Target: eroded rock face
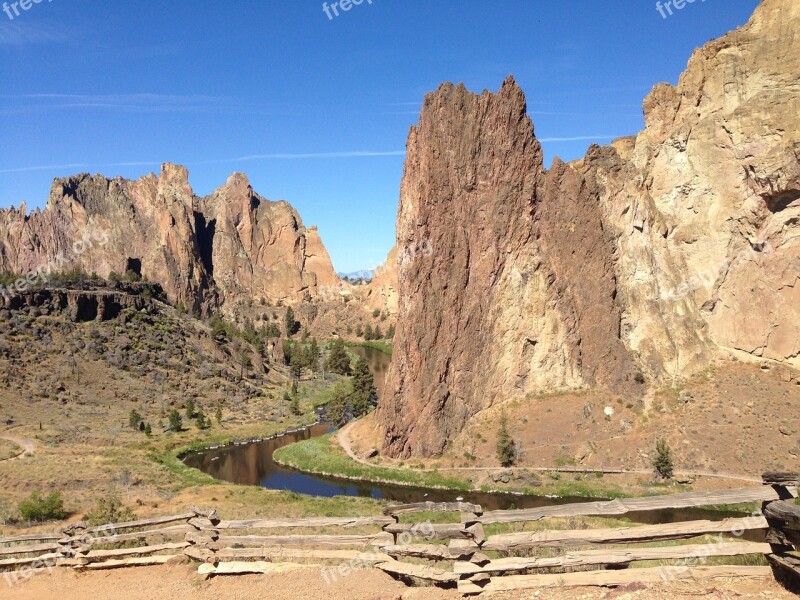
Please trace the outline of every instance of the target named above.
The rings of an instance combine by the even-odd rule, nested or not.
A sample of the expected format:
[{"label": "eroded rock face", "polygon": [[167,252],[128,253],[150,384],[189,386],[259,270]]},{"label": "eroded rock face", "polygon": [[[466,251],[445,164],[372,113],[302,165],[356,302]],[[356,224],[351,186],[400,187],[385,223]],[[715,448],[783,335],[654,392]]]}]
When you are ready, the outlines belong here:
[{"label": "eroded rock face", "polygon": [[497,94],[472,95],[461,86],[445,85],[426,98],[418,125],[411,130],[398,214],[398,248],[430,239],[433,253],[407,262],[398,269],[399,313],[395,349],[379,416],[386,432],[384,451],[393,456],[438,454],[473,415],[497,402],[547,389],[586,386],[606,388],[625,396],[640,396],[644,382],[669,383],[703,369],[719,354],[728,351],[798,366],[800,350],[800,269],[800,89],[800,5],[790,0],[764,0],[746,26],[695,52],[677,87],[659,84],[644,102],[646,129],[634,138],[623,138],[604,148],[592,147],[583,160],[545,170],[520,88],[509,78]]},{"label": "eroded rock face", "polygon": [[122,274],[131,269],[162,286],[171,300],[202,313],[218,309],[228,312],[256,301],[296,303],[317,296],[321,286],[335,285],[339,280],[315,228],[305,229],[298,214],[287,202],[271,202],[255,194],[244,175],[233,174],[224,186],[205,198],[195,196],[188,182],[187,169],[165,163],[158,177],[152,174],[135,181],[80,175],[54,181],[46,208],[28,215],[25,209],[0,211],[0,271],[28,274],[50,265],[54,271],[78,267],[106,278],[112,272]]}]

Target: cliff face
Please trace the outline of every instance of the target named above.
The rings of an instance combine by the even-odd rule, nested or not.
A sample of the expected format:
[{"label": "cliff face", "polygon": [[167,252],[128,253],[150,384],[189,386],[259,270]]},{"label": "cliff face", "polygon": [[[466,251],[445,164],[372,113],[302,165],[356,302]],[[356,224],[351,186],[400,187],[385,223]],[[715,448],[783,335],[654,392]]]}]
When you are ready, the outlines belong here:
[{"label": "cliff face", "polygon": [[187,169],[165,163],[159,176],[149,175],[136,181],[81,175],[54,181],[46,208],[28,215],[25,209],[0,211],[0,271],[27,274],[49,264],[58,269],[77,267],[103,277],[131,269],[162,286],[171,299],[199,311],[220,309],[231,312],[238,306],[261,300],[292,303],[316,297],[321,287],[335,285],[339,280],[315,228],[306,229],[296,211],[287,202],[271,202],[255,194],[244,175],[233,174],[224,186],[205,198],[195,196],[188,182]]},{"label": "cliff face", "polygon": [[379,414],[386,431],[384,450],[393,456],[438,454],[473,415],[496,402],[549,389],[582,386],[603,387],[625,396],[641,396],[645,381],[664,384],[704,369],[719,353],[732,352],[798,366],[800,351],[800,287],[795,286],[800,270],[800,87],[800,5],[790,0],[765,0],[746,26],[695,52],[677,87],[659,84],[644,102],[646,130],[604,148],[593,147],[583,159],[568,166],[558,161],[546,172],[520,88],[509,78],[497,94],[476,95],[448,84],[426,97],[419,123],[410,133],[398,216],[397,241],[399,249],[430,240],[431,255],[416,254],[398,268],[399,313],[393,360]]}]

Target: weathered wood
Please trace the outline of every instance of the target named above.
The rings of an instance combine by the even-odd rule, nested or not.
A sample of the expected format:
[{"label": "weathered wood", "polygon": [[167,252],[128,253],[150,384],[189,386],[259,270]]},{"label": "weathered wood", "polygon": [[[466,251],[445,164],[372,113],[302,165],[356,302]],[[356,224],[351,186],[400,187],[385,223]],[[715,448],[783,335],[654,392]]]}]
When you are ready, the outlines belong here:
[{"label": "weathered wood", "polygon": [[189,519],[187,523],[192,526],[199,530],[215,528],[214,523],[210,519],[203,517],[194,517]]},{"label": "weathered wood", "polygon": [[210,544],[208,548],[216,550],[237,545],[242,546],[266,545],[279,546],[381,546],[393,544],[393,536],[387,533],[381,533],[370,535],[294,535],[258,536],[254,535],[238,536],[222,536],[216,541]]},{"label": "weathered wood", "polygon": [[81,557],[93,560],[100,560],[120,557],[152,554],[168,550],[174,550],[183,549],[191,545],[187,542],[177,542],[173,543],[168,543],[137,548],[128,548],[108,550],[91,550]]},{"label": "weathered wood", "polygon": [[185,536],[185,541],[196,545],[207,545],[219,539],[219,535],[215,532],[207,532],[203,533],[195,532],[188,532]]},{"label": "weathered wood", "polygon": [[363,552],[356,550],[317,549],[304,549],[273,547],[263,547],[259,548],[231,548],[221,549],[214,554],[219,560],[230,559],[270,559],[274,561],[279,561],[286,558],[297,559],[331,560],[344,561],[358,560],[363,562],[374,563],[392,559],[388,556],[379,551],[369,552]]},{"label": "weathered wood", "polygon": [[452,539],[467,538],[471,538],[472,534],[460,524],[433,524],[427,523],[423,524],[413,523],[397,523],[394,522],[384,527],[384,531],[394,534],[408,533],[414,536],[420,536],[420,532],[425,531],[426,535],[432,532],[434,538],[447,540]]},{"label": "weathered wood", "polygon": [[461,502],[442,502],[440,503],[430,502],[416,503],[391,506],[383,508],[384,515],[397,515],[406,513],[421,512],[466,512],[482,514],[482,506],[469,503]]},{"label": "weathered wood", "polygon": [[[135,532],[114,534],[109,530],[98,530],[92,533],[87,532],[83,535],[61,540],[64,544],[79,544],[98,545],[113,544],[121,542],[156,537],[164,537],[176,535],[181,535],[191,532],[196,532],[196,529],[188,525],[175,525],[157,529],[146,530]],[[103,535],[109,533],[113,535]]]},{"label": "weathered wood", "polygon": [[473,538],[476,543],[481,544],[485,541],[485,535],[484,528],[482,523],[476,523],[466,527],[468,534]]},{"label": "weathered wood", "polygon": [[766,535],[766,542],[778,546],[791,546],[800,547],[800,531],[796,531],[791,529],[786,529],[770,528]]},{"label": "weathered wood", "polygon": [[189,545],[184,550],[184,555],[200,562],[217,563],[219,559],[216,553],[208,549],[193,545]]},{"label": "weathered wood", "polygon": [[440,584],[452,584],[458,581],[458,576],[453,572],[433,567],[392,560],[376,564],[375,567],[394,576],[409,577],[434,582]]},{"label": "weathered wood", "polygon": [[480,549],[485,550],[510,551],[535,547],[555,547],[659,541],[686,539],[712,533],[737,533],[749,530],[767,529],[768,525],[765,517],[754,517],[725,519],[721,521],[697,521],[651,525],[601,529],[571,530],[556,530],[505,534],[490,536]]},{"label": "weathered wood", "polygon": [[779,493],[771,487],[762,486],[753,488],[680,494],[639,498],[619,499],[610,501],[579,503],[519,510],[492,511],[484,513],[481,519],[482,524],[533,521],[556,517],[587,516],[608,516],[623,515],[631,512],[700,507],[712,505],[726,505],[753,502],[775,501],[780,499]]},{"label": "weathered wood", "polygon": [[58,543],[43,543],[41,544],[10,546],[11,547],[0,548],[0,556],[45,552],[59,549],[60,547]]},{"label": "weathered wood", "polygon": [[800,593],[800,558],[784,555],[780,556],[772,554],[767,557],[770,563],[774,577],[780,583],[789,590],[797,594]]},{"label": "weathered wood", "polygon": [[0,539],[0,545],[10,544],[14,544],[22,542],[30,542],[39,541],[43,542],[48,541],[54,541],[60,539],[64,535],[61,533],[39,533],[37,534],[30,534]]},{"label": "weathered wood", "polygon": [[671,560],[692,558],[701,559],[709,557],[761,554],[766,555],[771,553],[771,547],[768,543],[735,542],[731,543],[701,544],[678,546],[669,546],[653,548],[630,548],[572,551],[561,556],[545,558],[531,558],[513,557],[493,560],[481,566],[463,562],[455,562],[454,569],[456,574],[498,573],[539,568],[569,568],[585,566],[610,565],[626,565],[636,561],[659,560]]},{"label": "weathered wood", "polygon": [[111,531],[117,531],[134,528],[145,527],[156,525],[188,520],[195,517],[195,512],[178,515],[158,517],[114,524],[111,524],[88,528],[86,529],[86,533],[101,533]]},{"label": "weathered wood", "polygon": [[199,517],[203,517],[209,519],[213,521],[217,520],[217,513],[216,509],[201,509],[194,507],[191,509],[195,516]]},{"label": "weathered wood", "polygon": [[392,518],[382,517],[334,517],[332,518],[312,518],[271,520],[263,519],[241,520],[221,520],[213,527],[218,530],[241,529],[266,529],[335,527],[349,528],[363,526],[385,526],[394,522]]},{"label": "weathered wood", "polygon": [[136,566],[149,566],[162,565],[178,558],[183,555],[160,555],[156,556],[140,557],[109,560],[102,562],[97,562],[86,564],[79,568],[90,570],[100,570],[118,568],[124,568]]},{"label": "weathered wood", "polygon": [[772,485],[793,486],[797,487],[800,483],[800,473],[794,472],[766,472],[761,476],[765,485]]},{"label": "weathered wood", "polygon": [[772,577],[771,568],[764,566],[716,566],[712,567],[697,567],[673,570],[667,567],[601,571],[593,571],[559,574],[524,575],[500,577],[492,577],[488,583],[482,586],[468,580],[458,581],[458,591],[464,594],[477,594],[485,592],[500,592],[547,587],[574,586],[619,586],[637,583],[653,583],[665,580],[703,580],[742,577],[746,578],[765,579]]},{"label": "weathered wood", "polygon": [[259,562],[221,562],[216,565],[206,563],[199,566],[198,573],[206,578],[215,575],[229,575],[258,574],[277,573],[300,569],[307,569],[313,566],[319,567],[320,565],[297,564],[285,563],[276,563],[261,561]]},{"label": "weathered wood", "polygon": [[4,569],[6,567],[14,567],[35,564],[33,563],[51,562],[54,564],[59,559],[64,557],[61,553],[50,553],[31,557],[6,559],[0,560],[0,569]]},{"label": "weathered wood", "polygon": [[768,503],[764,508],[764,514],[771,525],[796,530],[800,530],[800,506],[783,501]]}]

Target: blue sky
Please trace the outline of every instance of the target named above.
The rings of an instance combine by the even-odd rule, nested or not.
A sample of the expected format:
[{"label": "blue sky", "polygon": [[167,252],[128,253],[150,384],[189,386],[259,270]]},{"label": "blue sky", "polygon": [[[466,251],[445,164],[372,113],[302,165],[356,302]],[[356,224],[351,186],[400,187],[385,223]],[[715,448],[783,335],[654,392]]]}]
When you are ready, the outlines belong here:
[{"label": "blue sky", "polygon": [[269,199],[291,201],[307,225],[317,224],[338,271],[350,271],[379,265],[392,245],[405,142],[409,127],[416,122],[423,95],[445,81],[463,82],[472,91],[495,90],[510,72],[527,94],[529,110],[549,163],[556,154],[567,160],[582,156],[590,143],[635,133],[643,127],[641,102],[654,83],[662,81],[676,82],[693,49],[746,22],[758,0],[697,0],[663,19],[652,0],[546,2],[539,0],[366,0],[329,20],[318,0],[160,0],[22,0],[31,3],[28,10],[0,14],[0,206],[44,206],[53,177],[85,172],[134,178],[156,170],[166,161],[187,165],[195,192],[205,195],[223,183],[232,171],[246,171],[255,190]]}]

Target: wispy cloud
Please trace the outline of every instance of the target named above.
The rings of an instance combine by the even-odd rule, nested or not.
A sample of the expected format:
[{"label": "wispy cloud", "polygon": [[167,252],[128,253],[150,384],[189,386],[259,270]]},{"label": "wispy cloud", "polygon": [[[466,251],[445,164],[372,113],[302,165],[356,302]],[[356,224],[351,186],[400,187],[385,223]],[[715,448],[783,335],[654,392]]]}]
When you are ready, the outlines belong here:
[{"label": "wispy cloud", "polygon": [[36,93],[34,94],[0,95],[0,99],[7,101],[12,107],[18,103],[17,111],[22,110],[34,112],[69,109],[88,109],[115,110],[134,112],[183,112],[230,108],[238,105],[232,98],[201,95],[154,94],[150,93],[120,94],[60,94]]},{"label": "wispy cloud", "polygon": [[21,46],[39,44],[62,42],[67,41],[69,37],[64,33],[59,31],[55,31],[28,23],[22,25],[11,22],[0,22],[0,45]]},{"label": "wispy cloud", "polygon": [[0,169],[0,173],[17,173],[39,171],[58,171],[68,169],[82,169],[87,168],[87,165],[78,163],[71,163],[73,164],[53,165],[45,165]]}]

